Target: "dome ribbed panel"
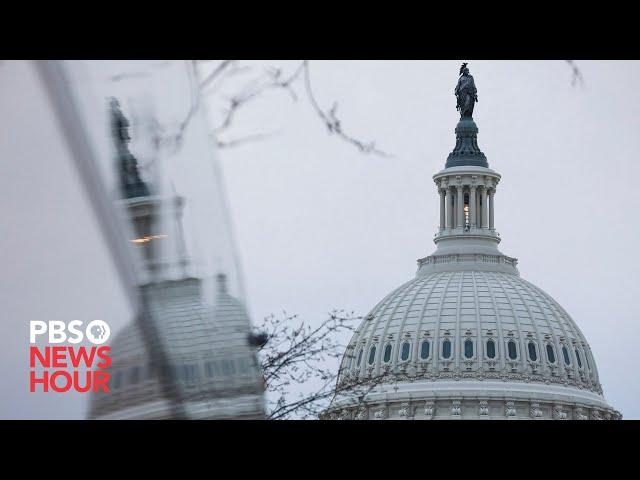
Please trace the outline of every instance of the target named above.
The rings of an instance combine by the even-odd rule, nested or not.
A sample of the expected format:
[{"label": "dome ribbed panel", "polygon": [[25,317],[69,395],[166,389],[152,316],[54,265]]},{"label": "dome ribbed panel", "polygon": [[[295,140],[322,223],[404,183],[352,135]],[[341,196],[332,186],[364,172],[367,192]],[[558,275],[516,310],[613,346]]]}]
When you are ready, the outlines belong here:
[{"label": "dome ribbed panel", "polygon": [[[395,377],[436,379],[458,374],[465,378],[498,378],[502,375],[516,381],[519,375],[531,381],[563,383],[600,392],[596,366],[585,338],[575,323],[559,304],[543,291],[516,275],[485,271],[459,271],[434,273],[417,277],[399,287],[381,301],[364,319],[351,340],[342,367],[347,376],[356,377],[387,375],[391,381]],[[451,341],[453,354],[449,361],[442,358],[442,342],[446,337]],[[496,358],[492,360],[486,357],[486,343],[490,338],[496,342]],[[420,343],[425,340],[430,342],[430,358],[425,361],[420,358]],[[507,343],[511,340],[517,343],[517,360],[507,359]],[[407,341],[411,342],[411,354],[407,361],[401,360],[401,345]],[[473,357],[464,358],[464,343],[467,339],[473,343]],[[561,350],[565,344],[572,361],[570,366],[564,365]],[[551,345],[555,353],[555,363],[550,363],[546,356],[546,344]],[[384,348],[389,342],[392,346],[391,360],[384,363]],[[374,365],[368,363],[371,346],[376,346]],[[583,367],[579,368],[575,353],[576,348],[580,351]],[[535,348],[535,361],[529,357],[529,348]],[[357,366],[359,350],[363,349],[361,361]],[[589,366],[585,363],[584,356],[588,354]]]}]

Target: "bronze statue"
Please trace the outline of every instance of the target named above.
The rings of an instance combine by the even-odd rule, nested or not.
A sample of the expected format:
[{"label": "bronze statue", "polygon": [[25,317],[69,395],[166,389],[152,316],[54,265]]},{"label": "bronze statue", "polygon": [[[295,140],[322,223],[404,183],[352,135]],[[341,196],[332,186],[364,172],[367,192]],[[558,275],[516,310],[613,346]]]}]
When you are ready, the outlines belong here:
[{"label": "bronze statue", "polygon": [[137,159],[129,152],[128,144],[131,139],[128,132],[129,126],[129,122],[123,114],[117,99],[111,98],[110,102],[112,135],[114,140],[118,162],[121,192],[124,198],[131,198],[148,196],[150,194],[147,186],[140,177]]},{"label": "bronze statue", "polygon": [[457,99],[457,110],[460,111],[461,118],[472,118],[475,103],[478,101],[477,92],[473,77],[469,74],[469,70],[467,67],[467,63],[463,63],[460,69],[460,76],[454,92]]}]

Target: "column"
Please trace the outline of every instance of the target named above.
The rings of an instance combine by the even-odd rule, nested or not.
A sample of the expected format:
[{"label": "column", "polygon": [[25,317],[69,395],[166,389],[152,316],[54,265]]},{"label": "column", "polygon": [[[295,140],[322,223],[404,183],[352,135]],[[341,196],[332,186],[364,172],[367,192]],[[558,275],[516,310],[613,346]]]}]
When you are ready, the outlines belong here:
[{"label": "column", "polygon": [[489,228],[493,230],[494,228],[494,195],[495,191],[496,190],[492,189],[489,192]]},{"label": "column", "polygon": [[462,185],[458,185],[457,190],[457,206],[456,210],[457,218],[457,228],[463,228],[464,224],[464,198],[463,189]]},{"label": "column", "polygon": [[446,225],[445,215],[446,195],[446,191],[443,187],[440,190],[440,223],[439,227],[441,231],[442,230],[444,229]]},{"label": "column", "polygon": [[445,214],[446,216],[446,228],[448,229],[452,228],[453,223],[452,200],[453,199],[452,194],[452,187],[447,187],[446,192],[445,198],[446,210]]},{"label": "column", "polygon": [[475,229],[476,225],[476,200],[477,188],[474,184],[470,187],[469,202],[470,203],[469,207],[470,227]]},{"label": "column", "polygon": [[476,206],[477,204],[476,213],[476,226],[477,228],[481,228],[482,221],[481,218],[481,189],[477,189],[476,194]]},{"label": "column", "polygon": [[482,205],[481,210],[482,224],[482,228],[487,228],[488,226],[488,213],[487,192],[487,188],[483,187],[481,192],[482,196]]}]

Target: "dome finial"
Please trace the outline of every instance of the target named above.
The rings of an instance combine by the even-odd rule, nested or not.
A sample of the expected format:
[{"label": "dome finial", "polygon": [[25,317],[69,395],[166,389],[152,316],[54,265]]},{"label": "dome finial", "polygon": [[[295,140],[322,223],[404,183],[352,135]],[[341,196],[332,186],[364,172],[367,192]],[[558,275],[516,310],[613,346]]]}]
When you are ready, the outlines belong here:
[{"label": "dome finial", "polygon": [[467,63],[463,63],[460,68],[459,78],[454,93],[457,99],[456,109],[460,111],[461,119],[466,118],[472,118],[475,103],[478,102],[477,91],[474,81],[473,76],[470,75]]},{"label": "dome finial", "polygon": [[116,150],[120,180],[120,187],[124,198],[130,198],[145,197],[150,195],[149,189],[145,183],[141,178],[139,172],[137,159],[130,153],[128,145],[131,139],[129,132],[129,123],[127,119],[121,111],[119,101],[114,97],[110,97],[110,107],[112,134],[114,141]]},{"label": "dome finial", "polygon": [[455,130],[456,136],[456,144],[454,150],[449,154],[445,168],[460,166],[478,166],[488,168],[487,158],[477,145],[477,137],[478,129],[472,117],[475,104],[478,100],[477,91],[473,77],[469,74],[468,63],[464,62],[460,68],[460,76],[454,92],[457,101],[456,108],[460,113],[460,120]]}]

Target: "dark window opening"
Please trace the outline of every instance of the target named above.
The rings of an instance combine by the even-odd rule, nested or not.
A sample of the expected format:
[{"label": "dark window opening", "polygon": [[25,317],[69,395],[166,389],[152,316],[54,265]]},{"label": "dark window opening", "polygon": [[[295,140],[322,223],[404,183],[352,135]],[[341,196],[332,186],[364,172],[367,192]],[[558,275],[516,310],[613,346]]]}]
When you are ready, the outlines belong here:
[{"label": "dark window opening", "polygon": [[133,384],[137,384],[139,382],[140,378],[140,368],[136,366],[132,368],[130,374],[129,379],[129,383]]},{"label": "dark window opening", "polygon": [[563,357],[565,365],[569,366],[571,363],[570,357],[567,349],[564,345],[562,348]]},{"label": "dark window opening", "polygon": [[430,350],[430,346],[429,341],[426,340],[422,342],[421,349],[421,359],[425,360],[429,358]]},{"label": "dark window opening", "polygon": [[240,358],[238,361],[238,363],[239,369],[241,373],[247,373],[249,370],[249,362],[247,358]]},{"label": "dark window opening", "polygon": [[575,351],[577,362],[579,367],[582,368],[582,365],[581,356],[579,351],[576,347]]},{"label": "dark window opening", "polygon": [[234,375],[235,373],[235,366],[233,361],[231,360],[222,360],[222,369],[223,375],[228,376]]},{"label": "dark window opening", "polygon": [[473,357],[473,341],[469,339],[467,339],[464,343],[464,352],[465,358],[469,359]]},{"label": "dark window opening", "polygon": [[585,361],[588,369],[590,370],[589,354],[586,350],[585,352]]},{"label": "dark window opening", "polygon": [[546,346],[546,350],[547,358],[550,363],[555,363],[555,353],[552,345],[551,344],[547,344]]},{"label": "dark window opening", "polygon": [[390,361],[392,352],[392,346],[391,344],[387,344],[384,351],[384,362],[387,363]]},{"label": "dark window opening", "polygon": [[495,358],[496,354],[495,347],[495,342],[492,340],[488,340],[487,343],[487,357],[491,359]]},{"label": "dark window opening", "polygon": [[113,385],[113,389],[117,389],[121,387],[120,386],[122,381],[122,370],[121,372],[120,370],[115,373],[114,378]]},{"label": "dark window opening", "polygon": [[409,342],[405,342],[402,347],[401,358],[402,361],[406,361],[409,359],[410,351],[410,344]]},{"label": "dark window opening", "polygon": [[375,359],[376,347],[374,346],[372,346],[370,350],[369,355],[368,361],[369,365],[372,365],[374,363]]},{"label": "dark window opening", "polygon": [[451,342],[448,340],[444,340],[442,344],[442,357],[445,359],[449,359],[451,356]]}]

